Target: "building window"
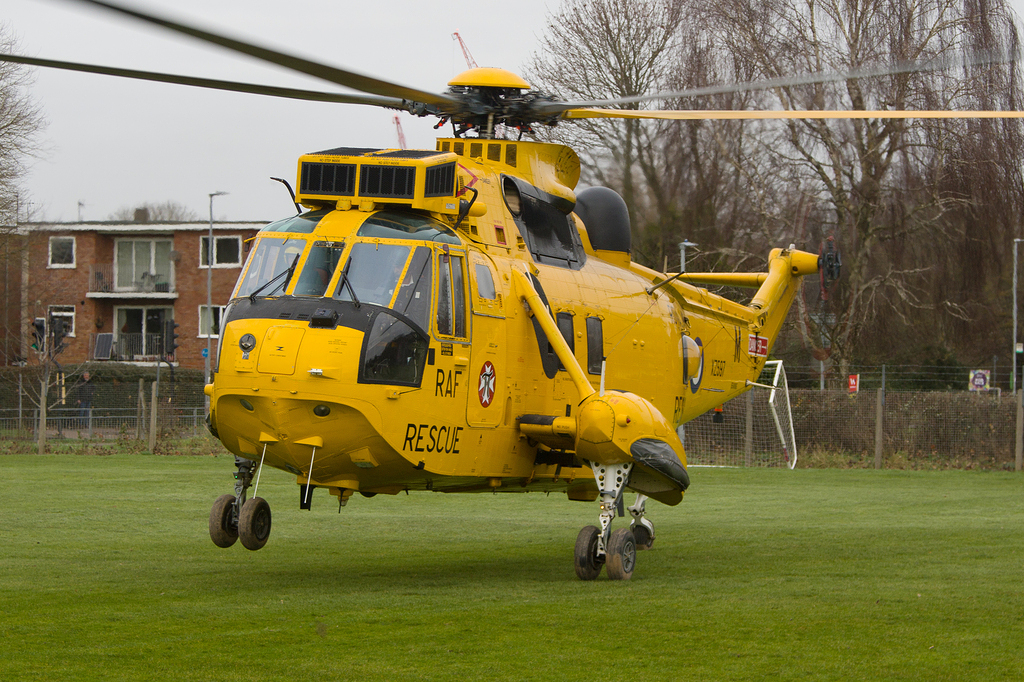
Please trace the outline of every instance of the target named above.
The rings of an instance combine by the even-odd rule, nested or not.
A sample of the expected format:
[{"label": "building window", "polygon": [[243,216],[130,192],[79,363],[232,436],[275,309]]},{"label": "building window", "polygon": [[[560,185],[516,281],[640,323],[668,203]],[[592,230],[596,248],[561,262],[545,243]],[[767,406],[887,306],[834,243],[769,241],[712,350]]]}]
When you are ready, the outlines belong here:
[{"label": "building window", "polygon": [[208,336],[218,338],[220,334],[220,321],[224,306],[213,306],[211,309],[204,305],[199,306],[199,332],[198,336],[204,338]]},{"label": "building window", "polygon": [[115,307],[114,314],[116,322],[115,335],[117,359],[124,361],[157,361],[163,353],[164,327],[165,321],[173,321],[173,308],[159,307]]},{"label": "building window", "polygon": [[173,266],[171,260],[172,240],[129,240],[125,239],[115,242],[115,288],[122,291],[167,292],[172,291],[172,270]]},{"label": "building window", "polygon": [[[216,236],[214,240],[214,267],[238,267],[242,265],[241,256],[242,252],[240,236]],[[204,235],[201,239],[200,268],[206,268],[209,261],[209,237]]]},{"label": "building window", "polygon": [[64,334],[68,337],[75,337],[75,327],[76,309],[74,305],[50,305],[48,308],[48,316],[51,325],[56,320],[62,320],[64,327]]},{"label": "building window", "polygon": [[49,237],[48,266],[51,268],[76,268],[76,244],[75,237]]}]

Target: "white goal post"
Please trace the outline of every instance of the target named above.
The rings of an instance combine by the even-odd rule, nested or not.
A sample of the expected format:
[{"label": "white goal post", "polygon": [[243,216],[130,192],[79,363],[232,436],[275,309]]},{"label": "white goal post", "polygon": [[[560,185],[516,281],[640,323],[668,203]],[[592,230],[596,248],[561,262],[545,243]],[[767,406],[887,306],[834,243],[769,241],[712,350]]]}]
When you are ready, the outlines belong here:
[{"label": "white goal post", "polygon": [[783,363],[780,359],[764,363],[767,371],[771,365],[775,366],[768,402],[771,414],[782,446],[784,459],[790,469],[794,469],[797,461],[797,453],[788,388],[788,383]]},{"label": "white goal post", "polygon": [[720,408],[703,414],[687,423],[681,428],[688,464],[696,466],[740,467],[782,467],[795,468],[797,456],[793,419],[785,370],[781,360],[767,361],[757,382],[751,382],[751,390],[727,402]]}]

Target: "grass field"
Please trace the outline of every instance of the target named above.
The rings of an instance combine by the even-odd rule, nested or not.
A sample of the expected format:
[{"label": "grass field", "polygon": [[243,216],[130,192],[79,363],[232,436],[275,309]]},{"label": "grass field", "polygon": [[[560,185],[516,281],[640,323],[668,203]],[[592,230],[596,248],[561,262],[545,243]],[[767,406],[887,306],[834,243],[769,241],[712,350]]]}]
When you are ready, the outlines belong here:
[{"label": "grass field", "polygon": [[640,553],[632,582],[579,582],[572,571],[572,548],[578,528],[596,520],[596,504],[568,502],[563,496],[418,494],[354,499],[339,515],[334,499],[317,490],[311,512],[300,512],[293,477],[268,471],[259,491],[273,506],[274,531],[260,552],[215,548],[206,531],[209,504],[232,486],[230,457],[94,456],[0,456],[0,680],[155,679],[211,680],[458,679],[661,680],[1020,680],[1024,662],[1024,477],[1010,473],[693,469],[691,491],[677,508],[648,505],[659,536],[652,551]]}]

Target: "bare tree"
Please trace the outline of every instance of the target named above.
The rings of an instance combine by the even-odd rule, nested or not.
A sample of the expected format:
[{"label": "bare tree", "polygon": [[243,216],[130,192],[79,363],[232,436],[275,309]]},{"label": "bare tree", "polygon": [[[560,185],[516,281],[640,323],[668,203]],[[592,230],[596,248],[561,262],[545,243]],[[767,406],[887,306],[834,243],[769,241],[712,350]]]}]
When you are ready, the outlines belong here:
[{"label": "bare tree", "polygon": [[[25,159],[40,150],[35,139],[45,123],[42,112],[26,92],[31,81],[28,71],[21,65],[2,61],[0,65],[0,224],[13,225],[18,221],[18,184],[25,171]],[[0,25],[0,52],[16,52],[16,42],[7,26]]]},{"label": "bare tree", "polygon": [[109,216],[109,220],[131,222],[187,222],[200,220],[200,216],[197,212],[177,202],[169,200],[161,203],[147,202],[137,206],[120,208]]},{"label": "bare tree", "polygon": [[[837,297],[832,343],[843,363],[855,357],[863,331],[882,311],[896,313],[898,323],[912,326],[914,311],[927,310],[930,317],[967,318],[969,313],[951,297],[938,301],[928,295],[927,285],[941,247],[953,243],[959,224],[950,217],[981,197],[954,178],[961,174],[977,177],[982,165],[1019,175],[1020,128],[1016,123],[871,119],[848,121],[795,121],[765,126],[760,141],[763,160],[795,180],[794,188],[826,218],[821,232],[836,234],[844,250],[844,281]],[[869,0],[716,0],[707,4],[708,23],[717,40],[759,79],[822,71],[844,72],[868,65],[950,58],[985,50],[1010,52],[1017,47],[1017,36],[1005,2],[980,0]],[[1010,66],[969,64],[958,71],[902,73],[870,78],[850,78],[838,83],[779,87],[770,92],[772,106],[788,109],[930,109],[1019,108],[1019,76]],[[983,138],[1004,150],[1017,150],[1011,159],[980,155],[972,141]],[[792,235],[811,243],[824,236],[807,233]]]}]

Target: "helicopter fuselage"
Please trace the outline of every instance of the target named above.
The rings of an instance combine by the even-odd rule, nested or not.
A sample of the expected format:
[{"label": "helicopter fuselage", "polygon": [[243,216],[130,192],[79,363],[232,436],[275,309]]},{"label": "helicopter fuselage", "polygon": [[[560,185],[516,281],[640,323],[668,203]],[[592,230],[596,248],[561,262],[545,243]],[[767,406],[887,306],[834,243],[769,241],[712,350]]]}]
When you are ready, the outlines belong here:
[{"label": "helicopter fuselage", "polygon": [[[404,490],[467,491],[566,491],[572,499],[594,500],[598,491],[590,467],[574,455],[570,439],[534,437],[523,425],[576,417],[582,392],[524,300],[515,272],[528,278],[593,390],[629,392],[647,400],[661,422],[676,427],[746,390],[762,369],[801,275],[811,270],[808,259],[790,260],[774,280],[763,273],[743,283],[760,287],[761,304],[744,306],[631,262],[628,252],[595,249],[584,222],[569,210],[579,162],[568,148],[536,143],[516,143],[511,167],[507,141],[487,160],[483,146],[475,156],[462,140],[441,140],[438,151],[421,156],[431,168],[454,165],[452,189],[440,213],[358,195],[355,178],[338,180],[341,165],[312,154],[300,161],[300,201],[316,209],[269,225],[258,235],[225,315],[214,382],[210,387],[212,429],[231,452],[295,474],[299,483],[328,488],[336,495],[394,493]],[[393,188],[404,180],[380,164],[373,169]],[[349,188],[354,196],[329,201],[320,192]],[[411,186],[397,190],[422,198]]]}]

